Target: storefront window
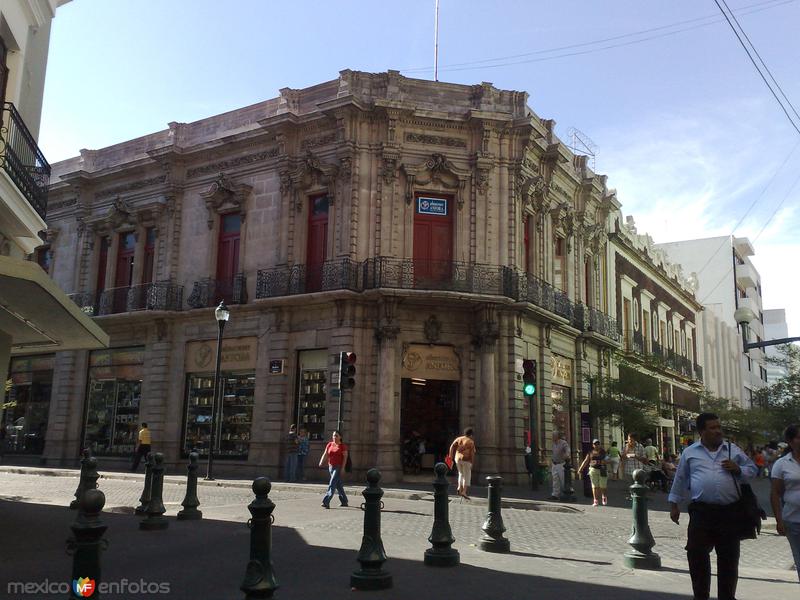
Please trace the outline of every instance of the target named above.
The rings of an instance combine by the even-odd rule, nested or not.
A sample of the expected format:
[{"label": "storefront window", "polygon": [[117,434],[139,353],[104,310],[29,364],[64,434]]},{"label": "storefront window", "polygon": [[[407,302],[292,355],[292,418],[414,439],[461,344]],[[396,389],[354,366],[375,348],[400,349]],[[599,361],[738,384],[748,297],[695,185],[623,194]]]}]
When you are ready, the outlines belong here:
[{"label": "storefront window", "polygon": [[[227,373],[223,372],[221,376],[223,391],[223,404],[214,457],[246,459],[248,455],[251,433],[255,386],[255,373]],[[184,452],[188,453],[194,449],[201,455],[207,456],[211,434],[214,397],[214,374],[192,374],[187,377],[187,395],[184,442]]]},{"label": "storefront window", "polygon": [[90,448],[94,454],[122,456],[132,454],[137,442],[144,356],[144,348],[138,347],[94,351],[90,353],[87,400],[86,423],[84,437],[84,447]]},{"label": "storefront window", "polygon": [[11,387],[5,395],[0,422],[4,435],[0,435],[0,444],[4,445],[4,450],[11,453],[42,454],[44,446],[47,427],[52,385],[54,355],[30,357],[16,357],[11,360],[10,373]]},{"label": "storefront window", "polygon": [[551,388],[552,420],[553,430],[564,434],[565,438],[569,445],[572,452],[576,453],[577,449],[573,442],[571,414],[571,389],[566,387],[554,384]]},{"label": "storefront window", "polygon": [[299,379],[298,384],[297,399],[295,407],[295,423],[298,428],[304,428],[308,430],[310,440],[322,440],[326,438],[326,429],[325,425],[327,394],[327,383],[328,371],[327,367],[328,355],[327,350],[303,350],[298,353]]}]

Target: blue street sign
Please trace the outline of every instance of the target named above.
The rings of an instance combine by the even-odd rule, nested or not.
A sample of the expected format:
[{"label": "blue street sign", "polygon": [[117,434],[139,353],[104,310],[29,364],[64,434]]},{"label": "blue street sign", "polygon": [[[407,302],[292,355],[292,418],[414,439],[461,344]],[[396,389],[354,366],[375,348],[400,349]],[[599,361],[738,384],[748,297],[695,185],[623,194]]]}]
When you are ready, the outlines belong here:
[{"label": "blue street sign", "polygon": [[419,197],[418,200],[418,213],[430,215],[445,216],[447,215],[447,199]]}]

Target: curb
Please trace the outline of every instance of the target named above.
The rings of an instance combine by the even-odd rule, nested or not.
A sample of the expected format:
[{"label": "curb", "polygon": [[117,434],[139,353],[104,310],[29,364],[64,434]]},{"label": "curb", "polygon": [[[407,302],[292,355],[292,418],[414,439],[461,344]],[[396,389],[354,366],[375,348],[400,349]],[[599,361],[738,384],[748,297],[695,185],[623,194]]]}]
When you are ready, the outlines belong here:
[{"label": "curb", "polygon": [[[503,498],[501,504],[502,508],[574,514],[584,514],[584,510],[574,506],[544,501],[510,498]],[[75,469],[9,466],[0,466],[0,473],[79,478],[80,471]],[[389,488],[384,488],[384,498],[407,500],[420,500],[434,502],[433,492]],[[282,482],[272,482],[272,489],[284,492],[323,493],[327,490],[327,485],[318,483],[298,484]],[[251,481],[221,480],[208,481],[198,478],[197,486],[205,486],[240,489],[251,489],[252,485]],[[100,479],[126,481],[144,481],[144,474],[132,473],[109,472],[100,474]],[[169,475],[164,477],[164,482],[179,485],[185,482],[185,476]],[[471,501],[474,506],[488,506],[488,499],[475,497]],[[363,489],[355,486],[344,486],[349,495],[356,495]]]}]

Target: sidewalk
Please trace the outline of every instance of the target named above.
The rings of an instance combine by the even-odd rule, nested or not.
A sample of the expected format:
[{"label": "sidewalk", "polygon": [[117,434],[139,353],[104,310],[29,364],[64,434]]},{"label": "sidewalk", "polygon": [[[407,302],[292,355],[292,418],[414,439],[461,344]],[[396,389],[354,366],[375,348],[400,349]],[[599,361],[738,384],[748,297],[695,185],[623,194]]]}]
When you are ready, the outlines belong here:
[{"label": "sidewalk", "polygon": [[[422,492],[400,490],[410,498],[384,497],[385,507],[381,514],[383,544],[389,557],[384,568],[394,576],[394,588],[368,594],[371,598],[391,600],[465,597],[477,600],[558,600],[588,597],[598,600],[677,600],[690,597],[690,585],[685,560],[685,526],[674,526],[663,513],[652,514],[651,523],[664,568],[656,572],[632,571],[621,564],[630,532],[630,510],[606,507],[569,513],[511,509],[502,511],[512,552],[502,555],[483,553],[477,548],[487,508],[457,501],[449,503],[450,521],[462,564],[452,569],[432,569],[421,562],[433,521],[433,505]],[[101,557],[104,582],[141,581],[169,584],[168,599],[243,598],[238,590],[247,566],[250,533],[246,506],[254,498],[245,481],[234,486],[222,485],[206,485],[199,490],[204,519],[197,522],[180,522],[174,518],[185,490],[182,483],[166,483],[164,499],[169,527],[166,531],[146,532],[138,530],[139,517],[106,511],[102,514],[108,547]],[[327,600],[353,599],[348,577],[358,566],[356,559],[362,541],[364,514],[358,507],[362,488],[352,488],[351,507],[341,509],[335,501],[329,511],[319,508],[322,485],[275,485],[269,495],[275,504],[272,559],[280,587],[275,598],[323,597]],[[21,600],[48,596],[5,594],[9,582],[64,581],[70,576],[71,560],[63,550],[77,513],[66,508],[77,481],[77,471],[65,472],[69,477],[0,474],[5,499],[0,499],[0,515],[4,536],[0,577],[0,597]],[[771,535],[744,545],[738,600],[788,600],[796,597],[798,588],[785,540]],[[109,502],[130,507],[141,491],[141,476],[124,474],[125,480],[111,476],[99,483]],[[147,594],[106,594],[106,599],[128,598],[142,600]]]}]

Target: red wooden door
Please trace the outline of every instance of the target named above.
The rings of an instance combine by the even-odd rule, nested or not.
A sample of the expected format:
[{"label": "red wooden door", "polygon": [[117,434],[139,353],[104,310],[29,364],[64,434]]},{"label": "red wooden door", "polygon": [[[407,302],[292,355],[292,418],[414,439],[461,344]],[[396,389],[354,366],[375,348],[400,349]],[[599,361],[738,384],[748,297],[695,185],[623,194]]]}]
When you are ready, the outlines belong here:
[{"label": "red wooden door", "polygon": [[322,289],[323,269],[326,256],[329,207],[329,199],[326,195],[310,198],[309,207],[308,232],[306,262],[306,292],[318,291]]},{"label": "red wooden door", "polygon": [[110,293],[114,294],[111,300],[113,313],[127,312],[128,308],[128,292],[133,280],[133,275],[135,248],[136,242],[134,232],[120,233],[115,273],[115,279],[114,290]]},{"label": "red wooden door", "polygon": [[215,296],[213,300],[214,305],[224,300],[225,302],[232,303],[239,300],[234,298],[235,294],[234,285],[236,276],[239,270],[239,262],[241,227],[241,215],[237,214],[222,215],[218,245]]},{"label": "red wooden door", "polygon": [[421,196],[416,199],[414,222],[414,273],[415,281],[425,280],[438,281],[445,281],[451,277],[452,269],[453,236],[452,229],[452,199],[443,197],[439,198]]}]

